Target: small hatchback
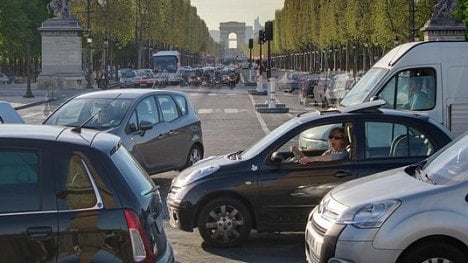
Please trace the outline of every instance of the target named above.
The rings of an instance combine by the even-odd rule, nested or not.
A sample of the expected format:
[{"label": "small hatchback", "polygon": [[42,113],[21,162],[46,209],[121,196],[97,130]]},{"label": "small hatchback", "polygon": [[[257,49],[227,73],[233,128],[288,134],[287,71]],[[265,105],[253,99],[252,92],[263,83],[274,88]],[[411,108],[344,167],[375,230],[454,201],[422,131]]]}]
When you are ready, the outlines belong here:
[{"label": "small hatchback", "polygon": [[103,132],[86,129],[51,126],[39,126],[19,124],[4,124],[0,129],[0,230],[1,262],[174,262],[172,249],[167,241],[162,221],[163,213],[162,203],[158,188],[141,167],[121,144],[117,136]]},{"label": "small hatchback", "polygon": [[332,262],[341,263],[356,262],[369,263],[373,262],[392,263],[417,263],[434,262],[463,263],[468,262],[468,133],[466,133],[451,144],[420,163],[388,171],[343,184],[330,191],[310,214],[305,233],[307,262]]},{"label": "small hatchback", "polygon": [[[227,247],[241,244],[249,235],[252,228],[260,232],[304,231],[308,215],[312,209],[330,189],[346,181],[382,171],[411,164],[422,160],[450,142],[453,138],[444,127],[425,116],[399,111],[378,108],[385,101],[373,101],[355,107],[317,112],[302,113],[271,132],[246,150],[215,157],[207,158],[184,170],[173,180],[167,201],[172,226],[191,232],[196,226],[205,241],[214,246]],[[322,155],[335,140],[345,140],[349,142],[349,158],[344,159],[318,162],[308,165],[300,164],[290,149],[294,146],[304,149],[305,154],[312,156]],[[330,136],[330,132],[337,128],[344,130],[345,135],[340,138]]]},{"label": "small hatchback", "polygon": [[123,145],[130,151],[145,169],[149,173],[162,172],[177,169],[182,169],[191,165],[202,158],[204,149],[203,145],[201,123],[187,95],[181,92],[165,90],[132,89],[112,90],[100,91],[83,94],[73,98],[63,104],[47,117],[43,124],[90,128],[115,134],[121,137]]}]

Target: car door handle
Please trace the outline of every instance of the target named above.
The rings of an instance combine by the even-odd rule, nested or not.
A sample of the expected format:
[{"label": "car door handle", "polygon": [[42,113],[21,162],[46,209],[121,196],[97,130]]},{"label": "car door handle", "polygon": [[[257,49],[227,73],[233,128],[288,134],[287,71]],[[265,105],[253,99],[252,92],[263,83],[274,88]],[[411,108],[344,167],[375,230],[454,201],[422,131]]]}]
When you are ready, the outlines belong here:
[{"label": "car door handle", "polygon": [[338,171],[335,173],[335,177],[341,178],[343,177],[350,176],[354,175],[350,172],[344,171]]},{"label": "car door handle", "polygon": [[171,130],[167,133],[170,135],[172,135],[176,133],[174,130]]},{"label": "car door handle", "polygon": [[31,228],[27,228],[27,234],[30,238],[38,240],[47,240],[51,238],[52,232],[52,228],[50,227],[29,227]]}]

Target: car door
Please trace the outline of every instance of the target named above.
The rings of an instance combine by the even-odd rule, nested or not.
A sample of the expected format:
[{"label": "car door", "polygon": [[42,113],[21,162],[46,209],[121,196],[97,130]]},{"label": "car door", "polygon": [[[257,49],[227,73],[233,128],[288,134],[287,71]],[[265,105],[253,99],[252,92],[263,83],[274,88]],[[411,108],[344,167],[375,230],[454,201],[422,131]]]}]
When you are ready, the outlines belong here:
[{"label": "car door", "polygon": [[56,199],[58,214],[58,224],[60,232],[58,239],[58,262],[117,262],[126,261],[130,259],[125,257],[127,251],[122,251],[123,247],[119,242],[125,243],[123,229],[122,212],[117,209],[107,209],[117,200],[111,197],[110,190],[97,174],[101,171],[98,166],[93,164],[100,163],[104,165],[99,156],[90,156],[90,152],[71,151],[54,152],[54,167]]},{"label": "car door", "polygon": [[[319,203],[325,193],[338,184],[356,177],[356,162],[353,154],[346,160],[319,162],[308,165],[303,165],[294,160],[290,151],[290,146],[304,145],[302,133],[311,134],[310,129],[316,129],[316,138],[308,136],[309,144],[316,148],[307,153],[312,156],[321,155],[328,147],[328,133],[334,127],[352,127],[352,121],[326,123],[314,125],[303,125],[274,142],[265,155],[265,163],[258,168],[258,217],[260,224],[267,229],[282,230],[303,230],[308,215],[312,208]],[[270,159],[275,155],[281,155],[284,160],[279,163],[274,162]]]},{"label": "car door", "polygon": [[413,123],[407,122],[401,119],[395,118],[387,118],[382,115],[378,117],[369,117],[365,119],[361,119],[361,126],[362,130],[357,131],[359,140],[359,166],[358,170],[359,176],[363,176],[403,166],[421,161],[436,151],[436,144],[430,134],[431,131],[424,131]]},{"label": "car door", "polygon": [[54,193],[51,175],[45,153],[17,142],[13,147],[7,146],[12,142],[0,142],[0,237],[1,257],[0,262],[55,262],[57,255],[57,212],[52,198]]},{"label": "car door", "polygon": [[168,94],[156,95],[158,105],[160,109],[162,122],[161,125],[161,129],[165,131],[163,134],[164,138],[160,143],[161,150],[165,152],[165,162],[171,167],[180,167],[184,165],[187,158],[187,154],[191,146],[191,135],[190,128],[182,119],[175,100]]},{"label": "car door", "polygon": [[[137,102],[126,126],[126,133],[129,139],[124,142],[130,145],[125,145],[136,158],[146,171],[155,171],[162,170],[168,167],[166,153],[161,148],[167,129],[166,125],[161,124],[161,119],[158,107],[154,95],[149,95]],[[141,128],[145,125],[148,126],[146,130]]]}]

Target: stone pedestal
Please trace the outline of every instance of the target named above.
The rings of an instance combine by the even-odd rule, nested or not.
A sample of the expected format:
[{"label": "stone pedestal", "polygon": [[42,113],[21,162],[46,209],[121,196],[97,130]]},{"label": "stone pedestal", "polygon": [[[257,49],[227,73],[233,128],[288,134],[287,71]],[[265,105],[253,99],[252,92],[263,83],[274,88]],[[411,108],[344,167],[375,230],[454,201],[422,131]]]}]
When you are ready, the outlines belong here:
[{"label": "stone pedestal", "polygon": [[40,75],[38,77],[38,87],[45,89],[81,89],[86,87],[85,75],[83,70],[82,45],[82,40],[81,38],[82,30],[77,20],[68,17],[66,18],[53,18],[45,21],[38,30],[41,32],[42,44],[42,66]]}]

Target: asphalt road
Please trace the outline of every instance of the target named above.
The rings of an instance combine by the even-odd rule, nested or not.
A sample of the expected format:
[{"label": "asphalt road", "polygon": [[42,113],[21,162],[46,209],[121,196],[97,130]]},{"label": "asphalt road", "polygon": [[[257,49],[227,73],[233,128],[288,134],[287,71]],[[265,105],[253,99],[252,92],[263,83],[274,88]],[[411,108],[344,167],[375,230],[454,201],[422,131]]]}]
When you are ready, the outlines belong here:
[{"label": "asphalt road", "polygon": [[[276,97],[278,101],[285,104],[289,109],[289,113],[258,113],[255,109],[255,104],[261,104],[267,101],[267,96],[251,95],[247,92],[249,88],[239,85],[234,90],[224,87],[219,89],[166,87],[172,89],[177,89],[188,93],[201,120],[204,138],[205,156],[218,155],[244,149],[261,138],[269,132],[291,118],[296,114],[305,110],[313,110],[313,108],[303,106],[298,104],[298,98],[297,94],[277,92]],[[304,247],[304,233],[264,233],[258,234],[253,230],[250,239],[239,248],[215,249],[206,246],[196,229],[191,233],[172,228],[169,224],[167,216],[164,223],[168,238],[174,250],[176,261],[193,263],[202,262],[305,262]],[[58,96],[58,100],[48,103],[18,110],[28,124],[40,124],[51,110],[55,109],[68,96]],[[168,189],[171,181],[178,173],[174,171],[152,175],[153,180],[161,186],[162,196],[167,196]]]}]

